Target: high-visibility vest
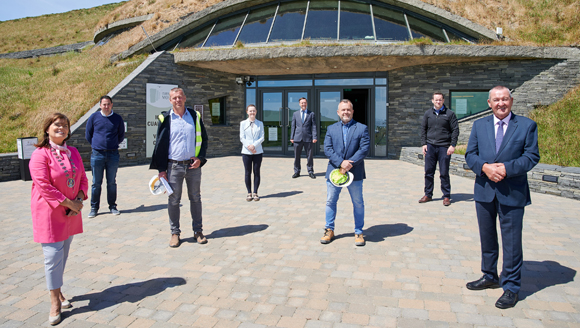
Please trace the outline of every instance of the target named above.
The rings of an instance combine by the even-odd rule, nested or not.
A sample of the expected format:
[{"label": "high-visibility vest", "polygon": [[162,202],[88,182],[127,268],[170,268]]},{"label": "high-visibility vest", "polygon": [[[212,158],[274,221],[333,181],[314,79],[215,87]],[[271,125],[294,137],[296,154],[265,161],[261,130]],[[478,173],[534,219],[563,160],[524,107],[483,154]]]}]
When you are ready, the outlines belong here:
[{"label": "high-visibility vest", "polygon": [[[202,143],[202,135],[201,130],[200,117],[199,113],[196,113],[196,142],[195,155],[197,158],[199,154],[201,149]],[[162,124],[164,120],[164,118],[163,114],[159,114],[158,118]]]}]

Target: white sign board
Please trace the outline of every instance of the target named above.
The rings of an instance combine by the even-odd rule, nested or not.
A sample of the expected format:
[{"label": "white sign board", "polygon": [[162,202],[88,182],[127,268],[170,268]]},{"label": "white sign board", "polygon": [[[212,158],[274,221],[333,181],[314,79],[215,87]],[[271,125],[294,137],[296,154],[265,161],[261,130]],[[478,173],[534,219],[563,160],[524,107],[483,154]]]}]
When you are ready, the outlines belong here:
[{"label": "white sign board", "polygon": [[455,113],[458,114],[467,114],[467,99],[458,99],[456,100]]},{"label": "white sign board", "polygon": [[268,141],[278,141],[278,128],[276,127],[269,127],[268,130]]},{"label": "white sign board", "polygon": [[153,84],[147,83],[146,88],[146,155],[148,158],[152,157],[157,135],[157,130],[159,121],[158,116],[161,112],[170,110],[173,107],[169,101],[169,93],[171,89],[177,87],[177,85],[157,84]]},{"label": "white sign board", "polygon": [[37,148],[33,145],[37,143],[38,143],[38,139],[35,137],[30,137],[26,138],[18,138],[17,141],[18,158],[21,159],[30,159],[32,154],[32,152]]},{"label": "white sign board", "polygon": [[127,149],[127,138],[125,138],[119,145],[119,149]]}]

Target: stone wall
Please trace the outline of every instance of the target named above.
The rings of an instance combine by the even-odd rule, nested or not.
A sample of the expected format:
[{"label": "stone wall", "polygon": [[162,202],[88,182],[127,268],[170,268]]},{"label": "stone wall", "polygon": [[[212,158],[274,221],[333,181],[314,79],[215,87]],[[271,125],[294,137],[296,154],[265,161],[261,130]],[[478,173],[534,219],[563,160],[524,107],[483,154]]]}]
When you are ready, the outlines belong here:
[{"label": "stone wall", "polygon": [[[554,92],[556,96],[545,99],[544,104],[549,104],[562,97],[564,89],[559,83],[553,83],[555,76],[565,71],[564,67],[578,65],[577,61],[567,66],[565,59],[541,59],[534,60],[485,61],[472,63],[428,65],[407,67],[390,71],[388,80],[389,86],[388,132],[389,130],[388,151],[389,157],[397,158],[403,147],[413,147],[421,145],[420,132],[422,117],[427,109],[433,105],[430,101],[433,92],[441,92],[446,96],[445,103],[449,107],[449,90],[488,90],[500,84],[512,89],[521,88],[527,81],[531,87],[524,88],[521,98],[528,97],[536,90],[535,100],[548,93]],[[468,121],[461,130],[460,139],[462,143],[466,143],[472,122]],[[529,113],[528,107],[523,103],[518,102],[513,108],[514,113],[524,115]],[[574,86],[568,78],[564,78],[568,83],[566,87],[570,88]],[[536,88],[544,88],[542,93],[537,92]],[[579,71],[576,67],[574,74],[578,77]],[[551,77],[546,76],[546,72],[552,72]]]},{"label": "stone wall", "polygon": [[[120,165],[125,166],[151,163],[150,159],[146,157],[146,83],[165,84],[175,84],[183,88],[187,98],[186,104],[189,108],[202,103],[204,107],[203,118],[209,137],[208,157],[238,154],[241,150],[241,145],[239,141],[239,122],[245,118],[245,92],[242,86],[235,83],[235,76],[230,74],[175,64],[172,54],[164,52],[159,54],[139,71],[117,91],[113,94],[109,93],[113,100],[113,111],[121,116],[127,123],[127,129],[128,149],[120,150],[121,160]],[[91,114],[98,109],[98,105],[73,126],[73,133],[69,143],[78,148],[81,153],[86,169],[91,169],[89,164],[91,148],[84,136],[86,125],[86,121]],[[226,97],[226,125],[212,125],[208,104],[208,99]]]},{"label": "stone wall", "polygon": [[0,181],[4,181],[17,180],[21,178],[20,167],[20,162],[18,158],[17,153],[8,153],[4,154],[0,154]]},{"label": "stone wall", "polygon": [[[531,191],[559,196],[573,199],[580,200],[580,168],[572,167],[566,167],[543,164],[537,164],[528,174],[528,180]],[[467,168],[464,155],[453,154],[451,159],[450,168],[450,174],[475,179],[475,173]],[[405,147],[401,149],[400,160],[422,166],[424,166],[424,161],[421,147]]]}]

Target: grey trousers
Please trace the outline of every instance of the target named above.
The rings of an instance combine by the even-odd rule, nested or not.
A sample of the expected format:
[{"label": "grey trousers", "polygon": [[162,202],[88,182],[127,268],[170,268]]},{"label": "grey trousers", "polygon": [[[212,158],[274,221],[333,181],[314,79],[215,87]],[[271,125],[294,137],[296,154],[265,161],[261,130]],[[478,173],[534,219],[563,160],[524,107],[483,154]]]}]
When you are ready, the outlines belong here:
[{"label": "grey trousers", "polygon": [[201,167],[194,169],[188,169],[189,165],[170,163],[167,173],[169,183],[174,192],[168,198],[168,207],[169,221],[172,234],[180,234],[180,204],[183,187],[183,181],[185,180],[187,187],[187,191],[190,204],[190,209],[192,220],[192,228],[194,233],[202,231],[202,205],[200,192],[201,176]]},{"label": "grey trousers", "polygon": [[74,236],[70,236],[69,238],[61,242],[49,243],[41,243],[44,256],[45,272],[47,287],[50,290],[61,288],[63,284],[63,276],[70,248]]}]

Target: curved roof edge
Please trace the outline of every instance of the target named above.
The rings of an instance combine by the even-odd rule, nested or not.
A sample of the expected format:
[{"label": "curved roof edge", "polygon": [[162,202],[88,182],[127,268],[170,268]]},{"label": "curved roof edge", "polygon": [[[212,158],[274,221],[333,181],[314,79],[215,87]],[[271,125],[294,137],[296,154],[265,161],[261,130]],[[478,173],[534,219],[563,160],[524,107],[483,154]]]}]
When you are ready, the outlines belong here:
[{"label": "curved roof edge", "polygon": [[[266,3],[272,2],[272,0],[227,0],[190,15],[185,19],[169,27],[150,37],[150,40],[154,46],[160,46],[186,32],[192,29],[191,24],[198,26],[226,14],[247,8]],[[418,0],[378,0],[379,2],[400,7],[440,22],[461,31],[468,31],[469,34],[481,39],[490,39],[495,40],[497,37],[495,32],[468,20],[460,16],[452,14],[442,9]],[[112,57],[111,61],[126,58],[135,54],[153,50],[149,41],[145,39],[119,54]]]},{"label": "curved roof edge", "polygon": [[112,34],[116,31],[126,28],[135,26],[139,24],[152,18],[155,14],[142,15],[144,16],[133,17],[113,22],[113,23],[105,25],[106,26],[96,31],[93,38],[93,42],[96,44],[97,43],[108,35]]},{"label": "curved roof edge", "polygon": [[580,61],[580,49],[567,47],[496,46],[444,45],[373,45],[365,46],[358,45],[354,46],[283,47],[271,48],[214,49],[210,51],[198,50],[174,53],[174,63],[236,74],[251,75],[315,74],[332,73],[339,72],[387,71],[409,66],[499,60],[553,59],[560,60],[574,59]]}]

